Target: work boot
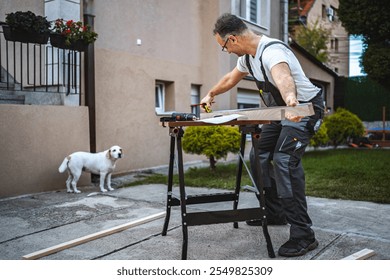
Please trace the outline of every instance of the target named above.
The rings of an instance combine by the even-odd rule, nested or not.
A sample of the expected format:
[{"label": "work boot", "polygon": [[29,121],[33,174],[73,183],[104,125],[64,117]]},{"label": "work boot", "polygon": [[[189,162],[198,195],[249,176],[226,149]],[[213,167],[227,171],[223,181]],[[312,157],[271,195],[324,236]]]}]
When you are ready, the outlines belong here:
[{"label": "work boot", "polygon": [[318,242],[315,238],[309,239],[297,239],[291,238],[279,248],[278,254],[281,256],[288,257],[292,257],[301,256],[312,250],[313,250],[318,247],[319,243]]},{"label": "work boot", "polygon": [[[285,225],[287,224],[287,220],[284,218],[267,217],[267,225]],[[246,221],[246,224],[250,226],[262,226],[262,220],[260,219],[255,219],[257,220],[252,220]]]}]

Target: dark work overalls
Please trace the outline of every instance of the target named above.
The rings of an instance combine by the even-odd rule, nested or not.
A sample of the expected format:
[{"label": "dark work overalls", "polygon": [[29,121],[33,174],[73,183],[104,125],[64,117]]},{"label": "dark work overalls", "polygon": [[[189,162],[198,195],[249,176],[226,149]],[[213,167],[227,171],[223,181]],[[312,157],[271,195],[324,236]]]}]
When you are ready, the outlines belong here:
[{"label": "dark work overalls", "polygon": [[[310,239],[314,238],[314,233],[311,228],[312,222],[307,212],[307,205],[305,193],[305,174],[301,163],[301,159],[311,138],[319,127],[323,118],[324,106],[321,90],[312,100],[308,101],[313,103],[315,115],[309,117],[305,117],[299,122],[293,122],[285,120],[281,121],[274,121],[269,124],[263,125],[259,142],[259,159],[254,158],[253,147],[250,156],[251,166],[254,166],[254,161],[258,160],[260,164],[260,174],[251,168],[255,182],[260,175],[259,182],[263,185],[265,193],[267,217],[271,220],[284,220],[285,217],[290,226],[290,238],[303,239]],[[250,73],[254,78],[259,89],[261,97],[266,106],[284,106],[286,105],[276,87],[269,82],[262,64],[262,53],[260,59],[261,68],[265,81],[263,82],[257,81],[253,74],[249,61],[249,56],[246,57],[246,63]],[[263,50],[270,45],[283,42],[275,41],[266,45]]]}]

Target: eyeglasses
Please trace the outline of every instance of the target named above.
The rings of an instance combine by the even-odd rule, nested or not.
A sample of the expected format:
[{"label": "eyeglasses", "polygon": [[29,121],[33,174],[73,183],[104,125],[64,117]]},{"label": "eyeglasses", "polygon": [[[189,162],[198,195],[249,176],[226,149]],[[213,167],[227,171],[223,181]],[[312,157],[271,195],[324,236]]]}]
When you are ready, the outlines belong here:
[{"label": "eyeglasses", "polygon": [[228,37],[225,41],[224,46],[223,44],[222,50],[223,52],[227,52],[227,50],[226,46],[230,38]]}]

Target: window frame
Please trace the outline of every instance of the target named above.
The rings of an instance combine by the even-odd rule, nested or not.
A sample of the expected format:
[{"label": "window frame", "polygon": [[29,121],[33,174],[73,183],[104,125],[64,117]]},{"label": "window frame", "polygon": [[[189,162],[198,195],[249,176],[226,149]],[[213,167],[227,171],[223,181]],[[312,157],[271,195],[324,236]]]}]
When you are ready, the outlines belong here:
[{"label": "window frame", "polygon": [[[191,91],[190,95],[191,105],[200,103],[200,87],[202,86],[195,84],[191,84]],[[191,107],[191,113],[195,114],[198,117],[200,117],[200,106],[196,105],[192,106]]]},{"label": "window frame", "polygon": [[156,81],[155,86],[155,110],[156,114],[161,114],[165,112],[165,83]]},{"label": "window frame", "polygon": [[237,92],[237,98],[236,96],[237,102],[237,109],[260,108],[261,108],[261,101],[260,96],[258,90],[251,90],[240,88],[239,88]]},{"label": "window frame", "polygon": [[[247,22],[266,30],[270,31],[270,20],[271,0],[256,0],[257,5],[256,10],[256,18],[257,18],[256,22],[252,21],[250,16],[251,14],[251,0],[232,0],[231,4],[232,12]],[[241,10],[245,9],[245,11]]]}]

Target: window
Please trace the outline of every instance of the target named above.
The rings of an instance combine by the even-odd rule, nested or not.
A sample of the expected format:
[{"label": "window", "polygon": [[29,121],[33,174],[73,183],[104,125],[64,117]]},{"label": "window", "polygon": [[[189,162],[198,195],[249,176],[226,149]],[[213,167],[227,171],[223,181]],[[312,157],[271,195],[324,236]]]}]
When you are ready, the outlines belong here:
[{"label": "window", "polygon": [[270,23],[270,0],[232,0],[232,12],[244,19],[250,22],[260,26],[268,30]]},{"label": "window", "polygon": [[162,114],[170,113],[170,112],[174,111],[175,105],[174,83],[175,82],[168,81],[156,80],[155,85],[155,111],[157,115]]},{"label": "window", "polygon": [[162,114],[165,110],[165,84],[161,82],[156,82],[155,89],[155,112],[158,114]]},{"label": "window", "polygon": [[332,22],[336,20],[337,16],[337,9],[335,7],[331,6],[328,10],[328,14],[329,20],[330,21]]},{"label": "window", "polygon": [[260,106],[260,99],[259,92],[254,90],[238,89],[237,98],[237,107],[238,109],[257,108]]},{"label": "window", "polygon": [[339,42],[338,38],[333,38],[335,39],[331,39],[330,42],[330,46],[331,50],[335,50],[333,51],[338,52],[339,46]]},{"label": "window", "polygon": [[[191,104],[199,104],[200,102],[200,86],[198,85],[191,85]],[[195,114],[198,118],[200,115],[200,106],[191,106],[191,113]]]},{"label": "window", "polygon": [[331,6],[328,8],[325,7],[325,5],[322,5],[322,18],[325,19],[327,17],[330,22],[332,22],[338,19],[337,12],[338,12],[336,8],[332,6]]},{"label": "window", "polygon": [[327,9],[325,5],[322,5],[322,18],[324,21],[327,17]]},{"label": "window", "polygon": [[337,38],[335,38],[334,41],[334,48],[337,53],[339,46],[339,42]]}]

